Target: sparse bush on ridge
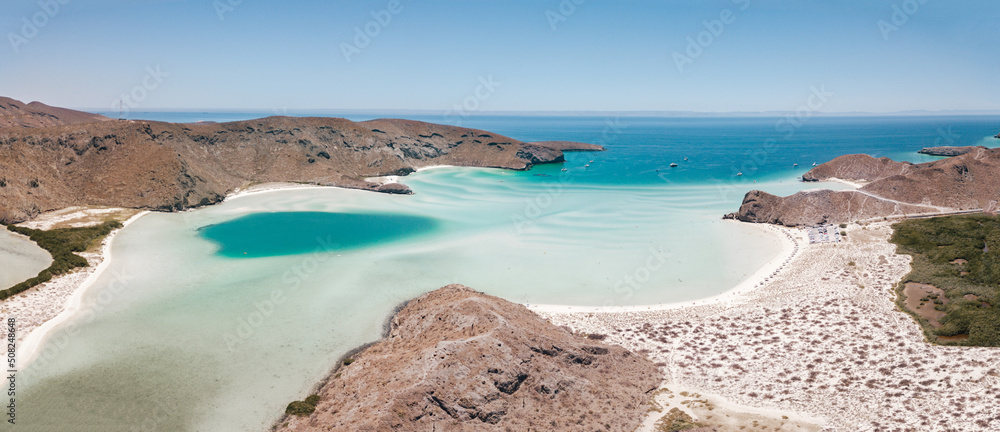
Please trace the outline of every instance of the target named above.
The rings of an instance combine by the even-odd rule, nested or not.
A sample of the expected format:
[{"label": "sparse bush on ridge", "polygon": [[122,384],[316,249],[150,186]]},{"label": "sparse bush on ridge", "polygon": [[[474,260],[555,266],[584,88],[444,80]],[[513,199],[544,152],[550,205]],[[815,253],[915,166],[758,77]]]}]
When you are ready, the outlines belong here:
[{"label": "sparse bush on ridge", "polygon": [[286,408],[286,414],[300,416],[306,416],[314,412],[320,400],[320,396],[315,394],[309,396],[303,401],[292,401]]},{"label": "sparse bush on ridge", "polygon": [[89,266],[87,260],[75,253],[85,251],[97,241],[102,239],[115,229],[123,227],[119,221],[107,221],[102,224],[90,227],[53,229],[46,231],[7,225],[7,230],[27,236],[39,246],[49,252],[53,260],[52,264],[36,276],[7,289],[0,291],[0,300],[5,299],[48,281],[54,277],[67,273],[76,268]]}]

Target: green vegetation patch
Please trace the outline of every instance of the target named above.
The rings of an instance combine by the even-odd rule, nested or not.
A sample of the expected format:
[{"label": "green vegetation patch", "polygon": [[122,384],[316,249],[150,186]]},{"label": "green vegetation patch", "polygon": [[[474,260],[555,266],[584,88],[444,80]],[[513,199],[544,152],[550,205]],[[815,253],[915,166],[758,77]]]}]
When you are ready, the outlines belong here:
[{"label": "green vegetation patch", "polygon": [[67,273],[76,268],[89,266],[87,260],[75,253],[85,251],[95,243],[106,236],[115,229],[123,227],[119,221],[108,221],[92,227],[54,229],[46,231],[7,225],[7,230],[27,236],[33,241],[51,254],[53,261],[51,265],[36,276],[5,290],[0,290],[0,300],[5,299],[50,280],[54,277]]},{"label": "green vegetation patch", "polygon": [[313,395],[309,396],[303,401],[295,401],[290,403],[286,408],[286,414],[300,416],[305,416],[309,415],[315,411],[316,407],[320,400],[320,395]]},{"label": "green vegetation patch", "polygon": [[[891,241],[899,246],[898,251],[913,256],[912,271],[899,286],[897,304],[920,321],[929,339],[940,344],[999,347],[1000,343],[1000,217],[981,215],[963,215],[936,218],[907,220],[896,224]],[[934,301],[935,309],[946,314],[940,320],[941,326],[936,328],[918,314],[906,308],[903,292],[906,281],[932,285],[944,291],[947,302]],[[939,337],[953,337],[945,341]]]},{"label": "green vegetation patch", "polygon": [[674,407],[654,424],[654,430],[658,432],[677,432],[702,427],[706,425],[696,422],[687,414],[678,408]]}]

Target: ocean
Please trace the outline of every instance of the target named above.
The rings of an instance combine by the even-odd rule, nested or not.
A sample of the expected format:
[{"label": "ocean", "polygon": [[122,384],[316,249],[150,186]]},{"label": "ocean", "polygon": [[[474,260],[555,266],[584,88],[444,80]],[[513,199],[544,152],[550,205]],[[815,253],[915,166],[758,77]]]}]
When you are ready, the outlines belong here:
[{"label": "ocean", "polygon": [[[421,171],[402,179],[416,194],[403,196],[330,188],[299,189],[251,194],[191,212],[146,215],[122,231],[113,244],[113,263],[84,297],[82,312],[55,330],[21,381],[17,427],[26,430],[114,431],[119,430],[208,431],[266,430],[292,400],[303,399],[341,356],[358,346],[378,339],[392,310],[407,299],[453,282],[521,303],[614,306],[689,301],[722,293],[746,278],[780,251],[779,239],[760,229],[720,218],[737,209],[745,193],[753,188],[784,195],[815,187],[847,188],[839,183],[804,184],[796,179],[814,165],[851,152],[918,162],[938,159],[916,154],[920,148],[941,145],[996,145],[1000,117],[927,117],[703,118],[468,116],[461,125],[487,130],[525,141],[568,140],[604,144],[606,152],[567,152],[566,162],[520,172],[491,169],[443,167]],[[130,117],[170,121],[222,121],[260,117],[271,113],[170,113],[132,113]],[[440,116],[409,116],[417,120],[441,122]],[[344,115],[354,120],[371,119],[372,115]]]}]

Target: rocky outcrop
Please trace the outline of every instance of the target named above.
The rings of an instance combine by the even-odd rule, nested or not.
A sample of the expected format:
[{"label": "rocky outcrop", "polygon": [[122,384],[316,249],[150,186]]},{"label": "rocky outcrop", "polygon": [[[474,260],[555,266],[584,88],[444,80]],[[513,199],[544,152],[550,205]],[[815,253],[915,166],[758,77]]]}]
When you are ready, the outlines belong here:
[{"label": "rocky outcrop", "polygon": [[385,339],[357,353],[320,386],[315,412],[305,417],[287,416],[278,422],[277,431],[383,431],[391,430],[424,431],[596,430],[631,431],[641,422],[647,410],[648,391],[655,389],[663,379],[652,362],[623,348],[576,336],[543,320],[525,307],[453,284],[410,301],[392,320],[391,329]]},{"label": "rocky outcrop", "polygon": [[538,142],[530,142],[529,144],[567,152],[578,151],[606,151],[605,147],[599,145],[568,141],[540,141]]},{"label": "rocky outcrop", "polygon": [[836,179],[859,181],[871,181],[893,175],[902,175],[908,173],[914,165],[908,162],[897,162],[887,158],[876,158],[863,154],[853,154],[838,157],[829,162],[820,165],[803,174],[802,180],[809,182]]},{"label": "rocky outcrop", "polygon": [[884,217],[890,215],[930,213],[938,210],[930,207],[897,203],[877,198],[857,191],[834,191],[825,189],[809,190],[786,197],[781,197],[757,190],[752,191],[747,194],[738,212],[727,214],[724,218],[756,223],[768,223],[789,226],[811,226],[828,223],[838,223]]},{"label": "rocky outcrop", "polygon": [[918,164],[891,161],[884,158],[876,159],[866,155],[843,156],[815,168],[805,175],[812,181],[834,178],[871,181],[857,191],[805,191],[786,197],[778,197],[755,190],[747,194],[739,211],[725,217],[751,222],[774,223],[792,226],[814,224],[823,222],[840,223],[896,215],[987,208],[1000,197],[1000,149],[977,148],[965,154],[933,162]]},{"label": "rocky outcrop", "polygon": [[972,152],[981,149],[987,149],[983,146],[942,146],[938,147],[922,148],[918,153],[934,156],[939,156],[950,157],[957,156]]},{"label": "rocky outcrop", "polygon": [[0,127],[41,127],[106,121],[111,120],[106,117],[96,114],[62,108],[52,107],[39,102],[32,102],[28,104],[10,98],[0,97]]},{"label": "rocky outcrop", "polygon": [[296,182],[371,190],[389,193],[410,193],[404,185],[382,185],[364,180],[369,177],[405,175],[421,167],[435,165],[490,167],[523,170],[537,164],[563,161],[561,150],[530,144],[486,131],[413,121],[385,119],[361,122],[335,118],[270,117],[262,119],[224,123],[178,124],[148,121],[97,121],[31,128],[21,126],[0,128],[0,223],[18,223],[45,211],[77,205],[96,205],[173,211],[215,203],[233,190],[257,182]]}]

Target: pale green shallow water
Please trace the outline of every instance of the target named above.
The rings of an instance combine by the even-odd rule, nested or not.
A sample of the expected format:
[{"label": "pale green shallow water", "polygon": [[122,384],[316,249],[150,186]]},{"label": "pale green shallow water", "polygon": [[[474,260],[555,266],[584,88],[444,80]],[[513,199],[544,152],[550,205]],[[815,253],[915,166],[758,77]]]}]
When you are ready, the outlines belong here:
[{"label": "pale green shallow water", "polygon": [[42,270],[51,265],[52,259],[49,253],[32,242],[25,237],[17,235],[0,226],[0,289],[5,289],[35,276]]},{"label": "pale green shallow water", "polygon": [[[241,197],[216,206],[179,214],[149,214],[122,231],[113,244],[113,264],[85,296],[85,311],[55,332],[33,373],[25,373],[19,418],[25,430],[46,430],[70,423],[79,431],[134,430],[240,431],[265,429],[290,401],[304,396],[343,352],[379,337],[384,320],[399,302],[450,283],[460,283],[519,302],[588,305],[644,304],[688,300],[714,295],[732,287],[777,253],[780,242],[770,234],[718,218],[727,204],[711,186],[601,186],[577,184],[558,176],[546,178],[489,169],[445,168],[418,173],[404,179],[418,194],[397,196],[339,189],[311,189],[271,192]],[[404,215],[435,220],[430,231],[351,250],[252,258],[217,255],[219,245],[201,236],[198,229],[256,213],[275,211],[327,212]],[[627,274],[650,278],[629,290],[619,283]],[[789,182],[768,184],[770,190],[790,192],[805,185]],[[647,272],[640,270],[650,258],[666,257],[662,268]],[[315,249],[333,241],[320,229],[315,240]]]}]

